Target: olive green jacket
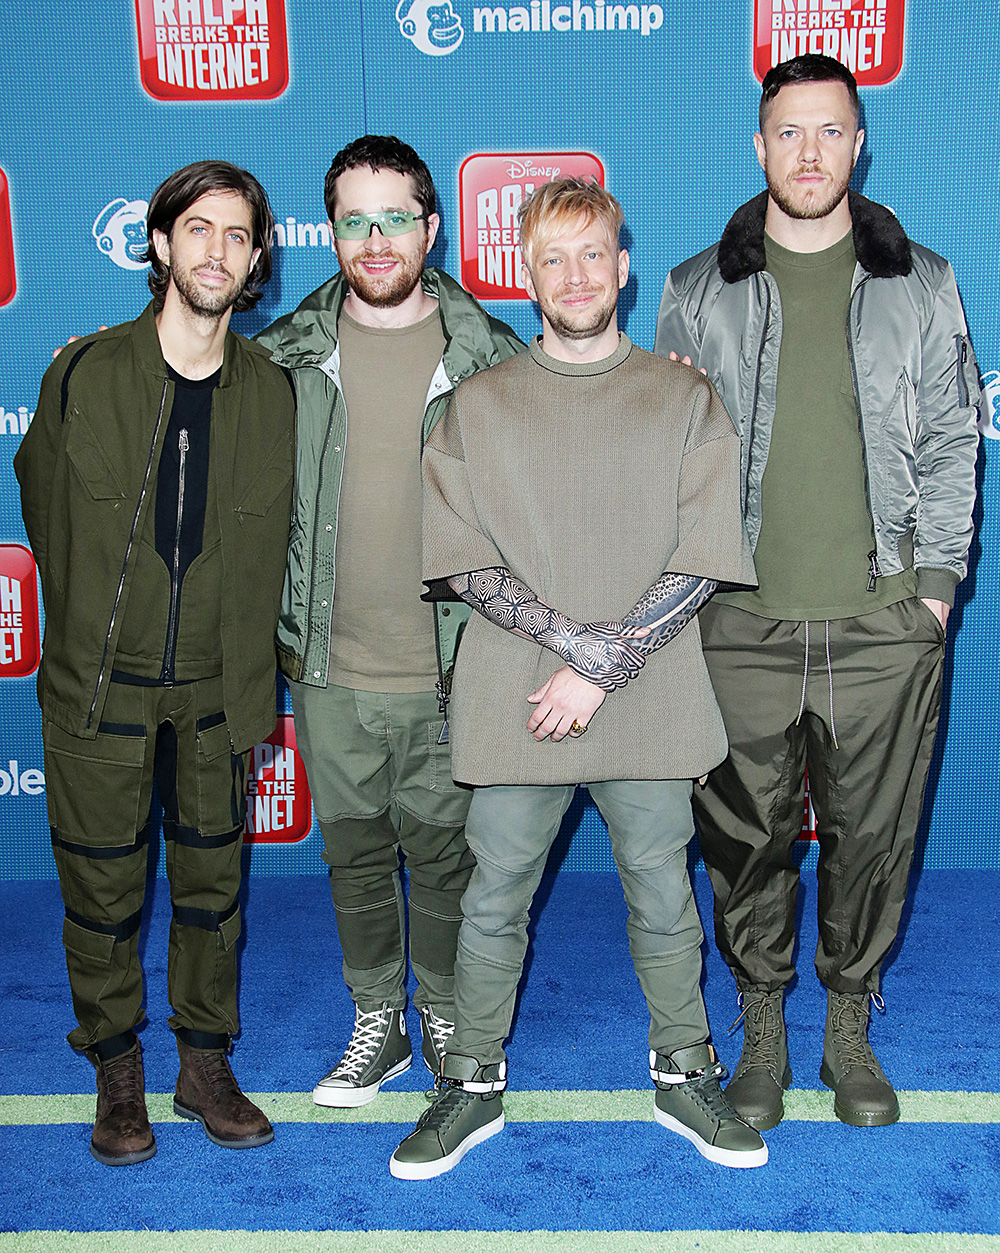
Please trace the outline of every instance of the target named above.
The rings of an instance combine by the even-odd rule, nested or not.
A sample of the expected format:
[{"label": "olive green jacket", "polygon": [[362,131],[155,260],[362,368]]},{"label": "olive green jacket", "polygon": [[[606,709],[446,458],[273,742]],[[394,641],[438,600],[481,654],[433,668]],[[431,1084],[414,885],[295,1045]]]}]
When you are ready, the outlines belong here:
[{"label": "olive green jacket", "polygon": [[[174,393],[160,349],[152,305],[136,320],[90,336],[64,351],[44,375],[37,411],[14,459],[25,526],[40,572],[46,619],[38,692],[43,715],[73,735],[91,739],[98,733],[124,614],[143,610],[128,603],[140,538],[146,524]],[[270,735],[276,721],[274,633],[286,556],[293,472],[294,400],[287,380],[262,349],[231,332],[226,337],[221,380],[212,397],[211,454],[219,516],[223,564],[222,645],[225,712],[233,751],[242,752]]]},{"label": "olive green jacket", "polygon": [[[274,361],[291,372],[295,384],[298,418],[297,484],[287,571],[278,630],[278,651],[281,668],[290,679],[319,687],[327,684],[334,592],[339,497],[348,435],[348,415],[340,383],[339,314],[348,290],[341,273],[309,295],[294,312],[279,319],[257,338],[270,350]],[[428,389],[422,431],[413,435],[423,443],[444,412],[459,381],[523,350],[524,346],[509,327],[488,315],[464,289],[444,272],[428,267],[421,278],[424,290],[438,300],[446,348]],[[471,611],[462,603],[435,606],[440,683],[447,688],[461,631]]]}]

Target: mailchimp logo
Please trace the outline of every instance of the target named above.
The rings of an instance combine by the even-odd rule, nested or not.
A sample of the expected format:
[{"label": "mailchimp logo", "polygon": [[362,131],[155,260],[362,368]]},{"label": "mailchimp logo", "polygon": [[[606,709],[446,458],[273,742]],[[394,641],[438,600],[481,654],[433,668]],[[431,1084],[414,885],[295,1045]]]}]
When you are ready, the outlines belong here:
[{"label": "mailchimp logo", "polygon": [[36,566],[30,550],[19,544],[0,544],[0,678],[14,678],[28,676],[37,669],[40,659],[40,640]]},{"label": "mailchimp logo", "polygon": [[193,100],[272,99],[282,94],[288,85],[289,73],[284,0],[136,0],[142,85],[150,96],[163,101]]},{"label": "mailchimp logo", "polygon": [[7,178],[0,169],[0,306],[7,304],[12,300],[16,292],[16,282],[11,211]]},{"label": "mailchimp logo", "polygon": [[450,0],[399,0],[396,10],[396,17],[401,33],[414,44],[416,48],[427,55],[443,56],[454,52],[464,40],[464,30],[460,18],[453,8]]},{"label": "mailchimp logo", "polygon": [[980,434],[987,439],[1000,439],[1000,371],[995,370],[987,372],[982,375],[982,382],[987,402],[980,413],[979,422]]},{"label": "mailchimp logo", "polygon": [[144,200],[127,201],[121,197],[106,204],[93,223],[92,233],[99,249],[117,265],[125,270],[143,270],[149,263],[144,259],[147,247],[146,217],[149,204]]},{"label": "mailchimp logo", "polygon": [[905,0],[756,0],[754,66],[757,78],[761,80],[775,64],[803,54],[822,54],[839,60],[849,68],[861,86],[887,84],[901,71],[903,52],[903,27]]},{"label": "mailchimp logo", "polygon": [[312,806],[303,762],[297,750],[294,723],[291,715],[282,715],[272,736],[252,749],[248,785],[245,841],[252,843],[288,843],[302,841],[312,828]]},{"label": "mailchimp logo", "polygon": [[537,186],[561,177],[580,177],[604,184],[604,167],[596,156],[583,152],[555,153],[521,153],[478,153],[464,160],[459,173],[461,211],[461,274],[463,286],[479,299],[508,300],[528,298],[521,273],[523,260],[519,243],[518,210],[522,202]]}]

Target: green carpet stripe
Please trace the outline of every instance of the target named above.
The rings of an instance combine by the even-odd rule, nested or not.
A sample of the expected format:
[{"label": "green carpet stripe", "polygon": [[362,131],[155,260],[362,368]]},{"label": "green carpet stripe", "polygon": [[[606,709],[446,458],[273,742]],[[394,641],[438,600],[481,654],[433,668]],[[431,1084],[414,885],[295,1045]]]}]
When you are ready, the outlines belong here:
[{"label": "green carpet stripe", "polygon": [[0,1253],[178,1253],[228,1253],[229,1249],[243,1253],[439,1253],[467,1253],[473,1247],[480,1253],[691,1253],[838,1253],[980,1253],[1000,1251],[1000,1236],[957,1233],[933,1234],[703,1231],[677,1232],[482,1232],[460,1231],[284,1232],[188,1231],[167,1232],[148,1231],[136,1232],[48,1232],[0,1233]]},{"label": "green carpet stripe", "polygon": [[[600,1121],[649,1121],[652,1116],[651,1091],[559,1091],[512,1091],[505,1096],[504,1105],[508,1120],[529,1122]],[[336,1110],[315,1106],[308,1093],[249,1093],[274,1123],[346,1122],[413,1123],[427,1106],[422,1092],[383,1092],[375,1102],[358,1110]],[[1000,1094],[988,1092],[900,1091],[901,1121],[913,1123],[960,1123],[983,1124],[1000,1122]],[[91,1094],[58,1095],[0,1095],[0,1125],[38,1125],[92,1122],[96,1098]],[[795,1089],[785,1095],[787,1121],[835,1121],[832,1092]],[[153,1122],[179,1121],[172,1112],[172,1094],[152,1092],[146,1096],[150,1117]]]}]

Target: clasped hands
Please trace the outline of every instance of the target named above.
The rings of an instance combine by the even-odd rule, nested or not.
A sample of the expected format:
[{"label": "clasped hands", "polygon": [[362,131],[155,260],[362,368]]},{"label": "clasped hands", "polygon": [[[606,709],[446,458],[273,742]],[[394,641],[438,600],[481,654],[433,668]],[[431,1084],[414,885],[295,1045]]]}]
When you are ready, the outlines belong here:
[{"label": "clasped hands", "polygon": [[549,737],[556,743],[566,737],[579,738],[583,730],[573,730],[574,723],[585,729],[603,702],[607,692],[622,687],[639,673],[645,663],[645,657],[630,642],[648,636],[650,628],[622,623],[607,622],[582,624],[580,632],[575,635],[573,651],[575,661],[562,667],[539,689],[526,698],[536,706],[527,723],[527,728],[539,742]]}]

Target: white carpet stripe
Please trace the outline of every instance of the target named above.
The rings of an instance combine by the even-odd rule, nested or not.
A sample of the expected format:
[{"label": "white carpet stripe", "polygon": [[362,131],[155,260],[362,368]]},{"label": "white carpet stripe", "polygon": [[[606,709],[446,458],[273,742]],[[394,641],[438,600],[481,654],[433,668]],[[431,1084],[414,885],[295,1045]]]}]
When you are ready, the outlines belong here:
[{"label": "white carpet stripe", "polygon": [[583,1231],[565,1232],[380,1231],[362,1232],[206,1231],[146,1232],[50,1232],[0,1233],[0,1253],[231,1253],[470,1253],[597,1253],[840,1253],[996,1253],[1000,1248],[1000,1236],[957,1233],[900,1234],[888,1233],[692,1231],[684,1232]]},{"label": "white carpet stripe", "polygon": [[[652,1117],[652,1090],[592,1091],[513,1091],[505,1093],[504,1106],[508,1121],[536,1122],[603,1121],[650,1121]],[[273,1122],[284,1123],[413,1123],[427,1106],[422,1092],[382,1092],[372,1104],[357,1110],[335,1110],[314,1105],[309,1093],[249,1093]],[[991,1124],[1000,1122],[1000,1092],[900,1091],[901,1121],[913,1123],[948,1123]],[[94,1094],[67,1094],[63,1095],[0,1095],[0,1126],[37,1125],[92,1122],[96,1103]],[[832,1093],[826,1090],[793,1089],[785,1096],[786,1121],[835,1121]],[[172,1113],[172,1093],[149,1093],[146,1098],[152,1122],[181,1121]]]}]

